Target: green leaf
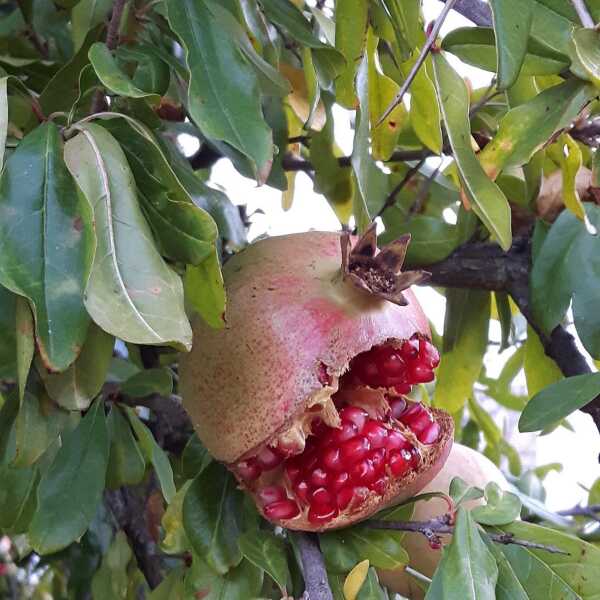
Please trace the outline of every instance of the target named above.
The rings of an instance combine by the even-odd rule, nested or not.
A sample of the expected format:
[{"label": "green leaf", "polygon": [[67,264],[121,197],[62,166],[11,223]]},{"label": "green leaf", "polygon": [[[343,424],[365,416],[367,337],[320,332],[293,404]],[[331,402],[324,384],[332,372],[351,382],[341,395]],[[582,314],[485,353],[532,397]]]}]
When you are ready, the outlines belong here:
[{"label": "green leaf", "polygon": [[286,547],[283,540],[270,533],[261,531],[249,531],[239,537],[238,542],[241,551],[245,558],[261,569],[268,573],[269,575],[281,589],[285,588],[290,578],[286,555]]},{"label": "green leaf", "polygon": [[125,394],[132,397],[144,397],[153,394],[158,394],[163,396],[167,396],[171,394],[173,390],[173,379],[171,370],[165,367],[159,368],[147,369],[135,374],[121,384],[121,391]]},{"label": "green leaf", "polygon": [[85,39],[89,31],[105,21],[113,6],[113,0],[81,0],[73,9],[71,13],[71,28],[75,50],[78,51],[84,44]]},{"label": "green leaf", "polygon": [[346,572],[359,562],[366,559],[375,567],[385,569],[397,569],[409,563],[409,555],[401,544],[405,533],[387,530],[372,529],[367,526],[356,525],[350,528],[320,534],[320,546],[325,558],[328,568],[336,572]]},{"label": "green leaf", "polygon": [[[114,53],[119,64],[124,63],[124,68],[134,70],[131,80],[134,86],[148,93],[152,93],[162,96],[168,92],[170,81],[170,66],[172,62],[171,56],[168,61],[162,59],[163,54],[156,50],[156,47],[148,44],[137,44],[134,46],[119,46]],[[126,73],[123,74],[127,77]]]},{"label": "green leaf", "polygon": [[600,393],[600,372],[566,378],[545,388],[534,396],[526,406],[519,420],[519,432],[531,432],[543,429],[566,417],[592,400]]},{"label": "green leaf", "polygon": [[469,513],[463,508],[458,508],[456,523],[450,546],[446,549],[434,575],[432,583],[426,596],[426,600],[456,599],[467,600],[496,600],[495,589],[498,573],[498,569],[495,561],[482,538],[478,528]]},{"label": "green leaf", "polygon": [[600,86],[600,36],[594,29],[580,28],[573,31],[570,56],[572,60],[571,70],[580,78],[591,81],[596,87]]},{"label": "green leaf", "polygon": [[11,466],[5,465],[0,467],[0,526],[3,530],[13,533],[22,533],[27,530],[36,502],[35,492],[39,479],[38,472],[35,467],[23,468],[18,468]]},{"label": "green leaf", "polygon": [[176,493],[172,469],[167,455],[163,449],[159,446],[150,430],[142,422],[137,416],[133,408],[128,407],[124,407],[125,410],[139,443],[140,448],[147,462],[152,464],[154,468],[164,497],[167,503],[170,503]]},{"label": "green leaf", "polygon": [[420,12],[420,2],[417,0],[380,0],[391,21],[394,31],[397,44],[404,60],[415,48],[422,45],[424,41],[424,35]]},{"label": "green leaf", "polygon": [[242,556],[237,541],[241,533],[240,521],[242,508],[243,494],[237,487],[232,475],[219,463],[214,462],[205,468],[194,480],[185,497],[183,508],[183,521],[186,533],[195,552],[218,573],[223,575],[240,563]]},{"label": "green leaf", "polygon": [[460,410],[472,392],[473,385],[481,371],[483,356],[487,347],[490,310],[490,294],[486,291],[448,288],[446,292],[447,304],[444,331],[444,349],[437,375],[437,382],[434,394],[434,405],[453,413]]},{"label": "green leaf", "polygon": [[186,270],[185,281],[186,302],[195,311],[212,327],[221,328],[225,326],[225,318],[226,298],[223,278],[216,248],[213,255],[197,266],[189,265]]},{"label": "green leaf", "polygon": [[490,0],[496,41],[497,59],[498,89],[503,90],[511,86],[515,81],[521,69],[527,50],[528,39],[532,21],[534,4],[532,0]]},{"label": "green leaf", "polygon": [[107,469],[106,486],[111,489],[116,489],[125,485],[134,485],[140,483],[144,476],[146,466],[144,457],[135,439],[129,422],[123,415],[117,406],[113,406],[107,420],[110,442],[109,460]]},{"label": "green leaf", "polygon": [[186,598],[200,597],[204,600],[246,600],[259,597],[264,575],[263,571],[247,560],[242,560],[240,564],[223,574],[216,573],[207,563],[198,556],[194,555],[192,566],[186,574],[185,582]]},{"label": "green leaf", "polygon": [[509,533],[518,539],[529,540],[541,544],[554,546],[568,554],[560,554],[513,545],[502,546],[501,550],[508,562],[506,566],[510,568],[530,598],[544,598],[550,600],[589,598],[590,600],[598,596],[598,581],[596,575],[600,566],[600,550],[593,545],[577,538],[559,531],[524,522],[519,521],[492,531]]},{"label": "green leaf", "polygon": [[34,328],[33,316],[28,301],[19,295],[16,299],[16,309],[15,313],[16,333],[17,374],[19,395],[21,403],[25,392],[25,388],[35,349]]},{"label": "green leaf", "polygon": [[190,114],[205,136],[225,141],[244,154],[251,160],[254,172],[260,184],[268,177],[273,157],[272,134],[264,119],[261,109],[257,78],[253,68],[245,62],[234,41],[228,36],[223,35],[209,4],[203,0],[167,0],[166,4],[169,23],[180,39],[185,49],[187,65],[191,75],[188,93],[188,102]]},{"label": "green leaf", "polygon": [[34,549],[40,554],[47,554],[58,551],[81,537],[87,529],[95,514],[102,497],[109,452],[109,443],[103,404],[98,401],[90,409],[80,423],[78,427],[64,436],[63,443],[50,467],[42,476],[37,493],[38,507],[29,529],[29,538]]},{"label": "green leaf", "polygon": [[194,433],[189,439],[183,451],[181,458],[181,468],[183,476],[187,479],[194,479],[212,460],[212,458],[196,434]]},{"label": "green leaf", "polygon": [[507,200],[496,184],[488,178],[481,166],[472,148],[468,112],[468,94],[466,86],[462,79],[443,57],[442,52],[434,55],[433,60],[436,88],[448,137],[454,153],[456,164],[464,191],[472,205],[475,213],[494,236],[504,250],[508,250],[512,241],[510,208]]},{"label": "green leaf", "polygon": [[357,600],[388,600],[389,597],[387,591],[381,586],[376,571],[372,566],[368,571],[366,580],[361,587],[356,599]]},{"label": "green leaf", "polygon": [[536,0],[530,34],[533,39],[545,47],[566,57],[568,56],[571,34],[574,28],[574,24],[561,13],[565,12],[559,8],[564,6],[568,3],[560,1],[556,2],[552,0]]},{"label": "green leaf", "polygon": [[22,141],[6,162],[0,183],[0,283],[31,301],[35,319],[37,344],[45,364],[55,370],[63,370],[73,362],[81,349],[90,322],[83,301],[83,290],[89,274],[94,250],[94,236],[89,205],[77,192],[77,188],[62,160],[62,143],[57,126],[49,122],[37,127]]},{"label": "green leaf", "polygon": [[335,13],[335,48],[342,53],[346,60],[346,66],[335,82],[336,101],[346,108],[353,109],[356,104],[355,81],[356,72],[363,55],[368,21],[368,2],[364,0],[338,0]]},{"label": "green leaf", "polygon": [[511,523],[519,518],[521,509],[521,502],[518,497],[509,492],[505,492],[494,482],[490,482],[486,485],[485,492],[486,505],[475,507],[471,512],[472,517],[476,522],[486,525],[502,525]]},{"label": "green leaf", "polygon": [[547,356],[544,348],[536,332],[528,325],[527,334],[527,340],[524,347],[524,357],[523,364],[529,397],[532,397],[546,387],[562,379],[563,375],[554,360]]},{"label": "green leaf", "polygon": [[27,390],[24,395],[16,422],[15,432],[16,436],[16,453],[13,464],[20,467],[33,465],[45,453],[52,444],[56,442],[60,433],[68,426],[71,419],[70,414],[55,405],[43,392],[37,397]]},{"label": "green leaf", "polygon": [[[531,287],[532,307],[534,318],[548,335],[562,319],[572,297],[576,330],[586,349],[595,358],[600,358],[600,314],[596,309],[596,302],[600,290],[599,283],[600,261],[599,256],[600,236],[589,235],[584,224],[568,211],[563,211],[552,226],[535,259],[531,275]],[[590,203],[586,203],[585,208],[589,220],[596,229],[600,229],[600,208]]]},{"label": "green leaf", "polygon": [[454,476],[450,483],[449,490],[450,496],[456,505],[458,505],[468,501],[482,498],[484,494],[483,490],[477,487],[471,487],[462,479],[458,476]]},{"label": "green leaf", "polygon": [[544,146],[555,132],[570,125],[582,109],[595,94],[594,88],[578,80],[572,79],[546,89],[529,101],[519,105],[509,111],[501,120],[498,131],[491,142],[487,144],[480,154],[480,161],[486,172],[495,176],[503,169],[520,166],[528,163],[534,153]]},{"label": "green leaf", "polygon": [[165,264],[152,241],[152,235],[137,203],[134,181],[125,156],[115,139],[101,126],[93,124],[79,125],[80,133],[67,142],[65,152],[67,165],[85,195],[92,205],[98,234],[98,248],[86,290],[85,306],[95,322],[106,331],[126,341],[143,344],[170,344],[178,348],[189,349],[191,342],[191,329],[183,308],[183,288],[180,278]]},{"label": "green leaf", "polygon": [[0,379],[16,380],[17,376],[17,358],[16,335],[16,308],[17,296],[5,288],[0,286]]},{"label": "green leaf", "polygon": [[148,600],[185,600],[184,591],[184,579],[185,567],[177,567],[171,571],[169,573],[157,588],[156,588],[147,596]]},{"label": "green leaf", "polygon": [[62,373],[54,374],[45,369],[43,365],[38,364],[38,370],[43,380],[49,396],[60,406],[68,410],[86,410],[94,398],[98,395],[105,381],[111,361],[114,344],[114,338],[95,325],[91,324],[80,355],[70,367]]},{"label": "green leaf", "polygon": [[160,101],[160,95],[142,90],[135,86],[133,82],[119,66],[108,47],[102,42],[96,42],[90,48],[88,54],[89,59],[98,77],[107,89],[116,94],[122,96],[134,98],[148,98],[149,101],[156,102]]},{"label": "green leaf", "polygon": [[7,137],[9,121],[8,102],[8,77],[1,77],[0,80],[0,172],[2,171],[4,160],[5,149]]},{"label": "green leaf", "polygon": [[91,590],[93,600],[104,600],[109,598],[112,600],[125,600],[128,598],[129,576],[127,568],[133,556],[132,552],[124,532],[120,530],[116,534],[107,552],[104,556],[101,564],[91,581]]},{"label": "green leaf", "polygon": [[188,479],[180,488],[169,504],[160,522],[165,533],[160,545],[162,550],[168,554],[176,554],[189,551],[191,547],[183,525],[183,504],[185,496],[192,482]]}]

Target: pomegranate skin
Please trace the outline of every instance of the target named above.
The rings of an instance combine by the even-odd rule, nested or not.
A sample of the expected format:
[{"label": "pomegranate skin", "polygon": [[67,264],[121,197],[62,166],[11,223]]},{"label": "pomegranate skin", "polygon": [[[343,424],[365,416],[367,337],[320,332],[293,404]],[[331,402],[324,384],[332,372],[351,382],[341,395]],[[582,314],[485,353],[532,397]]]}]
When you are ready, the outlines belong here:
[{"label": "pomegranate skin", "polygon": [[341,277],[340,234],[328,232],[309,232],[265,239],[255,243],[228,261],[223,271],[227,292],[226,329],[211,329],[198,317],[193,323],[194,336],[192,351],[183,357],[180,364],[181,386],[184,404],[202,441],[213,456],[226,463],[235,462],[288,428],[312,403],[330,395],[336,388],[323,384],[323,364],[334,380],[345,371],[352,357],[386,341],[409,339],[415,332],[430,337],[427,319],[411,291],[405,290],[406,306],[399,306],[358,289]]}]

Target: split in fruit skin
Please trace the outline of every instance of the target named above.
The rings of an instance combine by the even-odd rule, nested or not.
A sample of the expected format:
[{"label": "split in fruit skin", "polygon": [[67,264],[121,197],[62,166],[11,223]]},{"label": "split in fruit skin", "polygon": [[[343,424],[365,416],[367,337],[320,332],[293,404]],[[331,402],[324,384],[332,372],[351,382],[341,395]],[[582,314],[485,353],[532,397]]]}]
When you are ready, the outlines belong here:
[{"label": "split in fruit skin", "polygon": [[[340,428],[330,427],[317,415],[312,421],[311,432],[301,453],[291,457],[276,448],[265,446],[256,455],[237,463],[234,470],[246,488],[252,490],[265,517],[273,521],[293,519],[304,513],[309,522],[316,526],[330,522],[342,512],[357,510],[371,495],[384,496],[391,479],[399,479],[418,469],[422,461],[420,445],[432,445],[439,439],[440,428],[429,409],[420,403],[408,401],[403,395],[409,392],[412,385],[434,380],[433,370],[439,363],[439,354],[431,342],[422,336],[416,335],[397,345],[385,344],[358,355],[350,363],[348,371],[340,379],[340,388],[332,398],[339,412]],[[364,408],[350,404],[351,391],[357,387],[384,388],[387,407],[383,414],[369,414]],[[326,369],[322,369],[323,385],[330,379]]]}]

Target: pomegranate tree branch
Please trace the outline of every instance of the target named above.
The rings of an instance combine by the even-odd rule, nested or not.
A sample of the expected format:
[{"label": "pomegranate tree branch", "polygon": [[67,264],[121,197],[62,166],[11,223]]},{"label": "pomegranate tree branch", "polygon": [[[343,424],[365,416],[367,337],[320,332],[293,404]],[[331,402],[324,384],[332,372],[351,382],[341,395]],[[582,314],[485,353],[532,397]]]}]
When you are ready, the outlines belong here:
[{"label": "pomegranate tree branch", "polygon": [[571,0],[571,4],[572,4],[582,24],[586,28],[594,28],[595,25],[590,13],[584,1],[585,0]]},{"label": "pomegranate tree branch", "polygon": [[[426,537],[433,548],[438,549],[441,545],[441,540],[439,536],[443,534],[452,534],[454,530],[454,526],[449,523],[453,522],[450,514],[446,514],[427,521],[395,521],[373,520],[368,521],[367,525],[372,528],[389,530],[413,532],[420,533]],[[487,537],[496,543],[507,545],[511,544],[533,549],[542,550],[555,554],[561,554],[568,555],[568,553],[555,546],[542,544],[528,540],[516,538],[511,533],[495,533],[484,530]]]},{"label": "pomegranate tree branch", "polygon": [[[119,36],[119,30],[124,8],[127,0],[115,0],[113,6],[111,17],[107,28],[106,41],[107,48],[112,51],[118,46]],[[102,90],[97,90],[94,95],[91,107],[91,114],[99,112],[102,110],[104,102],[104,95]]]},{"label": "pomegranate tree branch", "polygon": [[[528,237],[515,238],[513,245],[506,254],[498,245],[483,243],[470,243],[460,247],[444,261],[430,265],[418,265],[432,273],[429,283],[442,286],[472,288],[508,292],[540,339],[547,355],[555,361],[565,377],[591,373],[591,369],[585,357],[578,349],[574,337],[560,324],[549,334],[542,330],[533,317],[531,310],[529,293],[530,253],[530,241]],[[600,430],[600,395],[580,409],[592,417],[599,432]]]},{"label": "pomegranate tree branch", "polygon": [[[453,8],[457,12],[478,26],[489,27],[492,25],[492,19],[491,10],[489,4],[483,0],[457,0]],[[447,2],[447,0],[440,0],[443,2]]]},{"label": "pomegranate tree branch", "polygon": [[440,30],[449,12],[458,0],[447,0],[440,14],[434,23],[423,46],[417,59],[405,79],[397,95],[385,110],[376,123],[376,127],[380,125],[401,102],[404,96],[424,63],[436,40]]},{"label": "pomegranate tree branch", "polygon": [[305,591],[307,600],[333,600],[333,595],[330,588],[322,554],[318,545],[317,537],[313,534],[298,532],[292,532],[292,536],[299,553],[300,557],[305,584]]}]

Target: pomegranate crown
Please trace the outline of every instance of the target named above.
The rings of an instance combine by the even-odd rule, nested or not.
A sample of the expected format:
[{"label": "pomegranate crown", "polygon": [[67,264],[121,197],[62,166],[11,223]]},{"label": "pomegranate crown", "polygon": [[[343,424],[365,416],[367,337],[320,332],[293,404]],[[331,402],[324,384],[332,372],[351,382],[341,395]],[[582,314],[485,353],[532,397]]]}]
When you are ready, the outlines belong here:
[{"label": "pomegranate crown", "polygon": [[351,282],[354,286],[371,294],[401,306],[406,306],[408,302],[402,292],[411,286],[427,281],[431,274],[422,270],[401,271],[411,237],[409,233],[386,245],[378,253],[377,242],[376,224],[372,223],[353,248],[349,233],[344,232],[341,237],[342,271],[343,278]]}]

